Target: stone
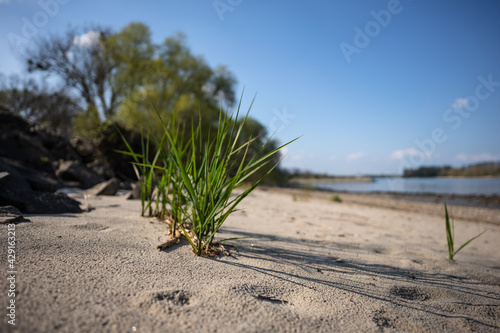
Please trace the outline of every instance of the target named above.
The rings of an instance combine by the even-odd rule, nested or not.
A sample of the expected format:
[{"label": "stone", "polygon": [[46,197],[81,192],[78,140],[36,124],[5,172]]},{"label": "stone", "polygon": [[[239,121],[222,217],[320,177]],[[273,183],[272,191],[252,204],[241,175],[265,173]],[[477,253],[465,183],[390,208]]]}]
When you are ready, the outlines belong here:
[{"label": "stone", "polygon": [[89,190],[90,193],[97,196],[104,195],[112,196],[116,194],[120,187],[120,179],[114,177],[105,182],[96,185],[90,189]]},{"label": "stone", "polygon": [[131,184],[132,189],[131,190],[126,196],[126,199],[129,200],[140,200],[141,198],[141,191],[140,184],[137,182]]},{"label": "stone", "polygon": [[107,165],[103,162],[99,160],[96,160],[86,166],[90,169],[100,177],[106,180],[108,180],[116,176],[113,170]]},{"label": "stone", "polygon": [[52,169],[52,172],[48,172],[40,170],[24,163],[20,161],[7,158],[0,158],[3,162],[0,166],[0,171],[5,164],[16,171],[18,175],[23,178],[28,182],[32,189],[41,191],[54,192],[58,190],[61,186],[61,182],[57,178]]},{"label": "stone", "polygon": [[12,206],[4,206],[0,207],[0,224],[6,224],[22,222],[29,222],[16,207]]},{"label": "stone", "polygon": [[0,158],[0,171],[2,175],[0,178],[0,206],[13,206],[23,212],[30,213],[57,214],[55,213],[78,213],[82,212],[79,202],[68,197],[67,195],[59,193],[52,193],[33,190],[29,182],[23,176],[20,172]]},{"label": "stone", "polygon": [[51,193],[35,191],[23,193],[25,199],[26,199],[24,212],[34,214],[53,214],[76,213],[80,213],[84,211],[80,207],[80,203],[64,194],[60,193]]},{"label": "stone", "polygon": [[77,161],[61,161],[57,170],[56,175],[64,181],[77,181],[82,189],[88,189],[104,181],[104,179],[99,176],[85,165]]}]

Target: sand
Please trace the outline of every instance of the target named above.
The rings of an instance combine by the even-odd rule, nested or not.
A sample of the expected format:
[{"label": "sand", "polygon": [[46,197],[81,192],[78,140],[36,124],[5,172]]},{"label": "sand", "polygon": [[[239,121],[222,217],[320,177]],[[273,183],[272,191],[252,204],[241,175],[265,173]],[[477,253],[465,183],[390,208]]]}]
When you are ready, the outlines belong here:
[{"label": "sand", "polygon": [[[166,224],[153,218],[139,217],[140,201],[126,201],[123,195],[111,197],[91,197],[88,203],[96,209],[84,214],[27,215],[31,222],[16,223],[15,326],[8,324],[8,281],[4,278],[1,283],[0,302],[4,312],[0,325],[0,332],[356,332],[500,332],[500,225],[495,219],[500,210],[489,209],[461,208],[469,218],[454,220],[458,245],[487,228],[486,233],[459,252],[454,263],[448,260],[443,216],[438,214],[439,205],[412,203],[410,208],[396,202],[389,208],[386,200],[355,200],[355,195],[341,203],[330,201],[329,196],[293,191],[256,190],[225,223],[219,238],[250,236],[254,238],[226,242],[230,254],[209,258],[195,256],[186,241],[160,252],[155,246],[166,239]],[[1,225],[1,254],[2,268],[7,276],[7,225]],[[82,193],[76,192],[73,196],[83,200]]]}]

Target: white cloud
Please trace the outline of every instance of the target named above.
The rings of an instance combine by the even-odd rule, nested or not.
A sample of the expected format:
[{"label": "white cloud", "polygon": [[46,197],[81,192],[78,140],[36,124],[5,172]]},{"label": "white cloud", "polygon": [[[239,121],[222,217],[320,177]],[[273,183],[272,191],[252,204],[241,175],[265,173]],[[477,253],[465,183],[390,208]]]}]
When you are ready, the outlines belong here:
[{"label": "white cloud", "polygon": [[357,152],[349,154],[346,158],[347,161],[351,161],[359,159],[367,155],[366,154],[366,153],[362,151],[358,152]]},{"label": "white cloud", "polygon": [[285,147],[281,149],[280,152],[281,156],[283,156],[286,160],[288,157],[288,147]]},{"label": "white cloud", "polygon": [[300,150],[299,152],[291,154],[289,154],[287,147],[286,147],[281,150],[286,155],[285,159],[291,161],[297,161],[302,160],[313,159],[315,155],[311,154],[306,154],[304,150]]},{"label": "white cloud", "polygon": [[423,153],[412,147],[413,148],[403,149],[397,150],[392,153],[390,157],[393,159],[399,160],[407,156],[418,156],[423,154]]},{"label": "white cloud", "polygon": [[500,161],[500,155],[494,155],[488,152],[487,152],[475,155],[469,155],[462,153],[459,154],[455,156],[455,159],[461,162],[489,162]]},{"label": "white cloud", "polygon": [[465,98],[457,98],[451,106],[453,108],[457,109],[462,108],[468,105],[469,104],[469,100]]},{"label": "white cloud", "polygon": [[457,155],[456,154],[455,159],[459,161],[464,162],[468,160],[468,156],[466,154],[462,153],[461,153]]},{"label": "white cloud", "polygon": [[73,45],[80,47],[87,48],[95,46],[99,41],[100,36],[100,32],[96,31],[88,31],[88,32],[80,36],[78,36],[74,37],[73,41]]},{"label": "white cloud", "polygon": [[476,162],[485,162],[496,161],[500,160],[500,155],[494,155],[490,153],[483,153],[481,154],[472,156],[472,160]]}]

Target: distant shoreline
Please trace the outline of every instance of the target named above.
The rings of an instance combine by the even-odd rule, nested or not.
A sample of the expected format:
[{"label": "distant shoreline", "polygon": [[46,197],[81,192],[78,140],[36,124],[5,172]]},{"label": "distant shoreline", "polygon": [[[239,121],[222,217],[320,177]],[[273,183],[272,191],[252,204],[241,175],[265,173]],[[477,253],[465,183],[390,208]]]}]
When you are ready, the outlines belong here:
[{"label": "distant shoreline", "polygon": [[425,177],[414,176],[406,177],[402,177],[401,175],[401,178],[426,178],[445,179],[500,179],[500,176],[488,175],[486,176],[445,176]]},{"label": "distant shoreline", "polygon": [[417,202],[440,203],[444,202],[445,198],[449,204],[471,207],[477,207],[493,209],[500,209],[500,195],[494,194],[449,194],[426,192],[415,193],[409,192],[380,191],[362,192],[339,190],[334,190],[326,188],[310,187],[306,185],[314,184],[316,182],[302,183],[297,182],[295,183],[290,182],[290,183],[276,187],[277,189],[288,190],[286,189],[293,190],[330,194],[338,194],[352,196],[381,197],[390,198],[399,201],[412,201]]},{"label": "distant shoreline", "polygon": [[478,218],[477,212],[481,211],[486,216],[489,223],[500,224],[500,219],[497,212],[500,210],[500,195],[452,195],[446,196],[441,194],[425,193],[406,193],[384,192],[354,192],[332,191],[320,189],[308,189],[297,187],[265,187],[262,189],[282,193],[288,193],[295,196],[298,200],[305,199],[322,198],[331,202],[334,195],[338,196],[344,203],[351,203],[377,207],[382,207],[395,210],[410,211],[418,213],[426,212],[432,215],[442,216],[443,212],[443,205],[445,198],[449,207],[453,207],[453,211],[454,217],[470,221],[477,222]]},{"label": "distant shoreline", "polygon": [[352,176],[348,176],[346,177],[332,177],[310,178],[298,178],[292,179],[288,182],[290,183],[303,184],[310,184],[330,182],[336,183],[337,182],[356,182],[365,183],[374,182],[374,178],[370,176],[362,176],[358,177]]}]

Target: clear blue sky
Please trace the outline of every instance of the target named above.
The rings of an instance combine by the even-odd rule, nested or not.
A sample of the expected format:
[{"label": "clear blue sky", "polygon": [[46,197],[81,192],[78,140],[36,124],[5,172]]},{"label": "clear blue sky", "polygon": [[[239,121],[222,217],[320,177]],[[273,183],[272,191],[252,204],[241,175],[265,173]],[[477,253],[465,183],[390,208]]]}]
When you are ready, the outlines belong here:
[{"label": "clear blue sky", "polygon": [[334,174],[400,173],[404,167],[450,164],[458,166],[479,161],[500,160],[500,1],[428,0],[336,1],[176,0],[153,1],[81,0],[43,0],[51,15],[45,15],[38,0],[0,0],[0,73],[22,73],[23,67],[9,45],[8,33],[23,37],[23,27],[27,21],[39,24],[38,32],[26,39],[28,45],[44,34],[63,32],[69,25],[100,24],[118,30],[133,21],[143,22],[151,28],[155,42],[161,42],[168,36],[178,31],[186,33],[192,53],[202,55],[210,65],[226,64],[239,80],[238,93],[245,86],[244,104],[248,105],[254,94],[258,96],[251,114],[269,129],[280,142],[303,136],[288,148],[284,167]]}]

